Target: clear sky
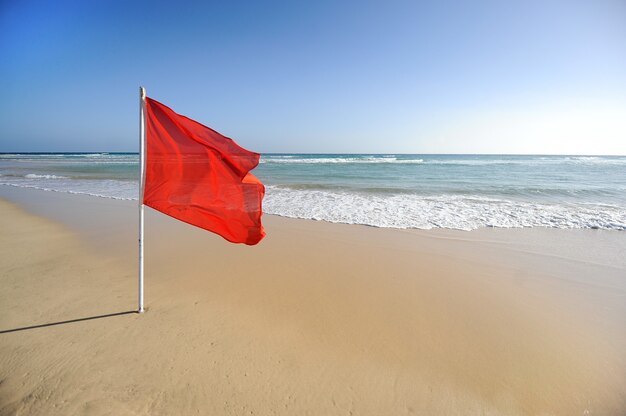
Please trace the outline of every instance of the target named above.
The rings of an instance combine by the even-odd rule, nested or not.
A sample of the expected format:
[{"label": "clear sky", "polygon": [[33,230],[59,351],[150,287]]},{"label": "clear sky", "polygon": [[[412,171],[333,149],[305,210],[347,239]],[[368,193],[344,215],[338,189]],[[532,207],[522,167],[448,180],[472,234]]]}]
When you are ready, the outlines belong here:
[{"label": "clear sky", "polygon": [[626,0],[460,1],[304,1],[266,2],[52,1],[0,0],[0,151],[136,151],[138,138],[138,86],[145,85],[148,95],[238,141],[241,145],[259,152],[478,153],[626,154]]}]

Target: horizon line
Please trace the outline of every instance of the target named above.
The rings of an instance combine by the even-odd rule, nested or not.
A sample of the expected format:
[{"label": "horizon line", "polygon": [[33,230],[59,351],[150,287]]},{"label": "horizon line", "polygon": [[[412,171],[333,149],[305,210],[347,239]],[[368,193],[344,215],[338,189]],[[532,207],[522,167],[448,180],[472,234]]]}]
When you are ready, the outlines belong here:
[{"label": "horizon line", "polygon": [[[436,156],[448,156],[452,155],[459,156],[579,156],[602,157],[626,157],[626,154],[610,154],[588,153],[429,153],[431,152],[423,153],[387,152],[355,152],[351,153],[347,152],[255,152],[264,155],[413,155]],[[40,155],[49,154],[135,154],[139,155],[139,151],[0,151],[0,155],[15,154],[38,154]]]}]

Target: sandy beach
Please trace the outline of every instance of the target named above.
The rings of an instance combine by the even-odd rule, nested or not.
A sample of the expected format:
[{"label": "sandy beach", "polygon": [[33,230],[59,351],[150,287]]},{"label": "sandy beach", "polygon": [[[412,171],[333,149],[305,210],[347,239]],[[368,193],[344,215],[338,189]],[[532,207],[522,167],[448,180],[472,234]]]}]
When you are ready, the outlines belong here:
[{"label": "sandy beach", "polygon": [[267,238],[257,247],[239,246],[148,209],[146,219],[146,314],[136,314],[136,202],[3,187],[0,193],[0,415],[245,415],[626,415],[626,233],[614,231],[547,229],[483,229],[469,232],[396,230],[265,216]]}]

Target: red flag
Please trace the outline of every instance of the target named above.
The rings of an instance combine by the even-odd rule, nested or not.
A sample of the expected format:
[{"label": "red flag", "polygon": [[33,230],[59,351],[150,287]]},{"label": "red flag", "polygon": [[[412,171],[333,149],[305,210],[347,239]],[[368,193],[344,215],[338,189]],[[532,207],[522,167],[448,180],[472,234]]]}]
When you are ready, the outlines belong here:
[{"label": "red flag", "polygon": [[234,243],[256,244],[266,235],[261,223],[262,205],[265,189],[262,183],[249,172],[259,164],[260,155],[242,148],[232,140],[197,122],[176,113],[163,104],[146,97],[146,165],[143,203],[174,218],[213,232]]}]

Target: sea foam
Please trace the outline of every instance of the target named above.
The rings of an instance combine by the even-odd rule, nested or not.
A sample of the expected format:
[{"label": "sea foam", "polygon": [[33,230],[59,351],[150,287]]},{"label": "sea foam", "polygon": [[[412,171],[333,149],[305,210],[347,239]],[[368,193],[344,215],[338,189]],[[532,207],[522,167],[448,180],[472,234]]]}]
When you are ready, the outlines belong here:
[{"label": "sea foam", "polygon": [[371,156],[351,157],[325,157],[301,158],[290,156],[270,156],[268,157],[262,157],[260,161],[261,165],[266,163],[271,164],[273,163],[278,164],[375,164],[384,163],[411,164],[419,164],[424,162],[423,159],[399,159],[395,157],[384,156],[380,157]]},{"label": "sea foam", "polygon": [[27,174],[23,176],[28,179],[68,179],[67,177],[63,176],[48,174],[41,175],[39,174]]},{"label": "sea foam", "polygon": [[405,194],[387,195],[362,194],[351,192],[337,192],[314,190],[302,191],[269,186],[264,203],[264,212],[287,217],[320,220],[337,223],[360,224],[378,227],[405,229],[409,228],[422,229],[443,228],[469,230],[485,227],[517,228],[526,227],[581,228],[616,230],[626,230],[626,210],[606,204],[589,204],[571,205],[531,203],[475,196],[458,196],[452,195],[426,196]]}]

